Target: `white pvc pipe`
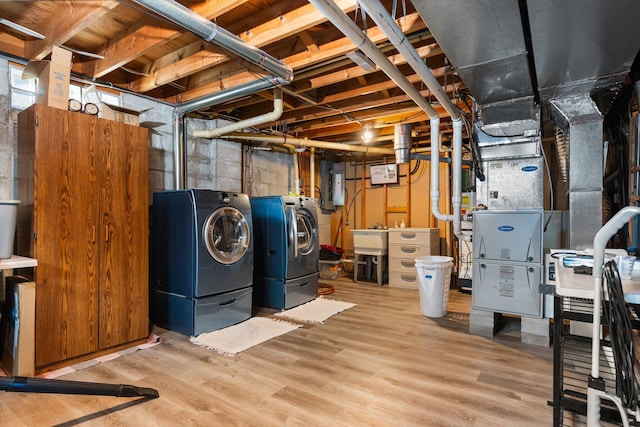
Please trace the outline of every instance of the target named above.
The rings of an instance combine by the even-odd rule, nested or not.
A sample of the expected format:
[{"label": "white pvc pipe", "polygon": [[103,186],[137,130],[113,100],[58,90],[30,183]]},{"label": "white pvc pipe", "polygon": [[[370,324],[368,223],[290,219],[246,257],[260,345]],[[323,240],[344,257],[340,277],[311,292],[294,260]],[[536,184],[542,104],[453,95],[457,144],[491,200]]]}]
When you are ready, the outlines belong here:
[{"label": "white pvc pipe", "polygon": [[439,131],[439,126],[440,122],[439,117],[431,120],[430,124],[431,128],[430,130],[431,138],[431,163],[430,167],[431,177],[431,189],[430,193],[432,214],[439,220],[445,221],[449,221],[452,219],[440,212],[438,204],[439,202],[439,153],[438,149]]},{"label": "white pvc pipe", "polygon": [[280,118],[283,112],[283,103],[282,90],[278,88],[274,88],[274,108],[272,112],[257,116],[211,130],[197,130],[193,132],[193,137],[206,138],[213,138],[243,129],[248,128],[262,124],[272,122]]},{"label": "white pvc pipe", "polygon": [[315,198],[315,147],[311,147],[310,150],[310,196],[311,198]]},{"label": "white pvc pipe", "polygon": [[466,234],[461,231],[462,180],[462,119],[453,120],[453,184],[452,193],[453,221],[453,233],[458,239],[466,241],[471,241],[471,235]]}]

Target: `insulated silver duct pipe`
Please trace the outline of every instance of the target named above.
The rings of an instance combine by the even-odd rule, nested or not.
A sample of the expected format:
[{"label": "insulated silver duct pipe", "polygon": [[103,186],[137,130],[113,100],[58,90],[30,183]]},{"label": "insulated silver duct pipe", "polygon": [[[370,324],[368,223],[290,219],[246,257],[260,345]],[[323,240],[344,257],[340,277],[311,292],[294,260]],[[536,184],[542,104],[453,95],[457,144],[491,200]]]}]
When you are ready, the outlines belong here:
[{"label": "insulated silver duct pipe", "polygon": [[431,120],[431,150],[432,154],[431,167],[431,187],[432,213],[438,220],[453,221],[453,233],[460,239],[469,241],[471,237],[461,232],[461,220],[460,216],[462,199],[461,194],[462,123],[460,114],[443,89],[440,84],[388,12],[378,0],[360,0],[360,4],[367,13],[382,30],[390,41],[404,57],[409,65],[413,68],[453,120],[453,160],[453,192],[452,196],[453,214],[448,216],[440,212],[439,207],[439,155],[434,154],[438,153],[439,131],[439,121]]},{"label": "insulated silver duct pipe", "polygon": [[263,79],[258,79],[245,84],[234,86],[218,92],[198,98],[187,101],[177,106],[181,113],[185,114],[196,110],[214,105],[218,105],[225,102],[250,94],[277,86],[273,80]]},{"label": "insulated silver duct pipe", "polygon": [[186,113],[221,103],[270,88],[288,84],[293,80],[293,73],[292,69],[263,51],[245,42],[240,38],[215,24],[188,8],[172,0],[132,0],[137,3],[171,21],[207,41],[217,45],[243,58],[272,75],[245,84],[236,86],[213,94],[185,102],[177,106],[174,112],[174,180],[176,189],[184,188],[186,182],[185,169],[186,158],[184,154],[187,136],[180,119]]},{"label": "insulated silver duct pipe", "polygon": [[210,42],[238,55],[271,74],[279,77],[281,84],[288,84],[293,78],[293,73],[290,67],[263,51],[247,43],[240,38],[188,8],[173,0],[132,0],[200,37],[205,41]]}]

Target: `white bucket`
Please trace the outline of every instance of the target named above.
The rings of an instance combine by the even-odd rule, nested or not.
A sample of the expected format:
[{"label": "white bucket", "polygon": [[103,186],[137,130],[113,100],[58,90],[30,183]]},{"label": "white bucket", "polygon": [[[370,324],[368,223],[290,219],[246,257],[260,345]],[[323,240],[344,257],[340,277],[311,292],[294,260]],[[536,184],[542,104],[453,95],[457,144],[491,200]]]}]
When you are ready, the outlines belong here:
[{"label": "white bucket", "polygon": [[422,315],[429,317],[442,317],[446,315],[448,311],[448,303],[449,289],[451,277],[451,268],[453,264],[453,258],[444,256],[424,256],[416,259],[415,263],[419,279],[419,296]]},{"label": "white bucket", "polygon": [[13,250],[17,216],[17,207],[20,202],[19,200],[0,200],[0,259],[9,259],[13,254]]}]

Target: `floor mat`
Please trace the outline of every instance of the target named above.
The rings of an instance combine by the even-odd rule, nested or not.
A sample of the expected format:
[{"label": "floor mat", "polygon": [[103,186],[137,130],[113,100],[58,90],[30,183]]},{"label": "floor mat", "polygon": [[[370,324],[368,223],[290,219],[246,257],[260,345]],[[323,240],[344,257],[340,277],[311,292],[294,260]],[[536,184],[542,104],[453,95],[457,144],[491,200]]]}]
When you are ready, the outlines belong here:
[{"label": "floor mat", "polygon": [[294,320],[313,323],[322,323],[330,317],[355,306],[356,304],[330,299],[321,296],[309,302],[285,311],[280,312],[273,314],[276,316],[287,318]]},{"label": "floor mat", "polygon": [[243,322],[226,328],[210,332],[201,334],[196,337],[192,337],[190,341],[195,344],[228,356],[234,356],[239,353],[261,343],[294,330],[302,326],[281,320],[262,317],[253,317]]}]

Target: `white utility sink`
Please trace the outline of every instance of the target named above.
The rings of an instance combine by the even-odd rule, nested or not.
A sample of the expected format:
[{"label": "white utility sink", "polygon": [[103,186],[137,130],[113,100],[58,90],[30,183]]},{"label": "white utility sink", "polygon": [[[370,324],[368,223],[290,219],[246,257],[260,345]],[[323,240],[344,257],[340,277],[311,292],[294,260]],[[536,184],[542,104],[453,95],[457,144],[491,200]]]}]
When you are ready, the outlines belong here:
[{"label": "white utility sink", "polygon": [[363,255],[386,255],[388,250],[388,230],[380,229],[352,229],[353,236],[354,252]]}]

